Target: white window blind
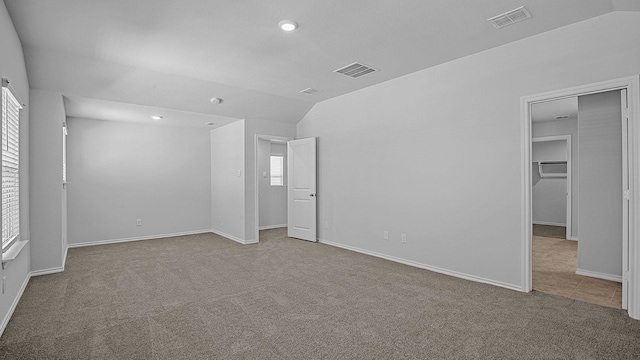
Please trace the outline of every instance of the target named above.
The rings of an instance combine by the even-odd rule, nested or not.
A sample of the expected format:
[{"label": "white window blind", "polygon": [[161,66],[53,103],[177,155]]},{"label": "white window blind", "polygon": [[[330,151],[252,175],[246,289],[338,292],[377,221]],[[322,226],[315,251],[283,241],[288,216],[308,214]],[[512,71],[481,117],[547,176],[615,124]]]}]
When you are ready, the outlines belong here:
[{"label": "white window blind", "polygon": [[62,180],[64,185],[67,181],[67,133],[67,127],[66,123],[63,123],[62,140],[62,145],[63,143],[62,149],[63,153],[62,156]]},{"label": "white window blind", "polygon": [[8,87],[8,82],[3,79],[1,108],[2,120],[2,206],[2,250],[3,252],[11,246],[19,237],[19,123],[19,110],[23,108]]},{"label": "white window blind", "polygon": [[271,155],[270,158],[270,175],[271,179],[270,184],[273,186],[280,186],[284,185],[284,157],[281,155]]}]

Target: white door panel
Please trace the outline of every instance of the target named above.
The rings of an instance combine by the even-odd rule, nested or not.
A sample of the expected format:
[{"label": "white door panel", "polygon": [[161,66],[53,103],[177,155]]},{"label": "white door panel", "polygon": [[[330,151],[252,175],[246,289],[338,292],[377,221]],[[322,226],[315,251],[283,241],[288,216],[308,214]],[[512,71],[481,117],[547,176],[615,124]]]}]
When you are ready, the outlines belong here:
[{"label": "white door panel", "polygon": [[310,241],[316,241],[316,142],[316,138],[308,138],[304,139],[289,141],[287,147],[288,159],[288,236]]}]

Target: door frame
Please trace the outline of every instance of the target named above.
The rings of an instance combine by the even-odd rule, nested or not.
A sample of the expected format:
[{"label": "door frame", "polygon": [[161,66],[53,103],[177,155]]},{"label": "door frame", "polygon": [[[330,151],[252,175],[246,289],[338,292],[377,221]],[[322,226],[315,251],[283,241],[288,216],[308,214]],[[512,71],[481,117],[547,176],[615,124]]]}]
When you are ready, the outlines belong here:
[{"label": "door frame", "polygon": [[566,228],[565,239],[570,240],[574,240],[572,237],[572,141],[570,133],[569,135],[558,135],[539,137],[532,138],[532,142],[562,141],[566,141],[567,172],[566,183],[567,181],[566,189],[567,193],[566,200],[566,213],[565,226]]},{"label": "door frame", "polygon": [[629,240],[628,303],[628,313],[630,317],[640,320],[640,235],[638,231],[640,224],[640,166],[636,165],[640,159],[639,155],[640,135],[640,124],[636,123],[640,120],[640,76],[628,77],[579,86],[521,97],[521,206],[521,283],[523,292],[530,292],[532,288],[532,223],[531,188],[531,105],[536,103],[609,91],[626,89],[628,98],[629,140],[628,148],[629,164],[628,172],[629,176],[630,205],[629,210]]},{"label": "door frame", "polygon": [[270,141],[274,140],[280,142],[286,143],[289,141],[295,139],[292,137],[278,136],[274,135],[258,134],[254,134],[254,185],[255,223],[255,227],[254,231],[256,242],[259,242],[259,214],[260,210],[259,195],[259,182],[260,176],[258,169],[258,143],[260,139]]}]

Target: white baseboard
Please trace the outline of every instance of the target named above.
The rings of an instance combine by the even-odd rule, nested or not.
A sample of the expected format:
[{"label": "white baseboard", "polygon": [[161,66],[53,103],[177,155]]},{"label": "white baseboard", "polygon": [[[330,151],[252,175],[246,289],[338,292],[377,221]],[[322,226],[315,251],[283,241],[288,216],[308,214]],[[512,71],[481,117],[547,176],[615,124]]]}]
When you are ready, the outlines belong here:
[{"label": "white baseboard", "polygon": [[590,271],[578,268],[575,273],[578,275],[586,276],[601,279],[617,282],[622,283],[622,276],[602,273]]},{"label": "white baseboard", "polygon": [[33,271],[31,271],[30,275],[31,277],[45,275],[59,273],[64,271],[64,267],[54,267],[56,268],[45,269]]},{"label": "white baseboard", "polygon": [[63,270],[66,264],[66,262],[68,250],[69,247],[68,246],[63,249],[64,252],[62,261],[63,261],[62,266]]},{"label": "white baseboard", "polygon": [[5,317],[0,325],[0,335],[1,337],[16,308],[22,296],[31,277],[31,273],[28,273],[23,283],[18,292],[16,297],[12,303]]},{"label": "white baseboard", "polygon": [[463,279],[487,284],[501,287],[517,291],[522,291],[521,286],[501,282],[459,272],[441,268],[404,259],[359,248],[334,242],[321,239],[318,239],[319,242],[325,244],[357,252],[368,255],[411,266]]},{"label": "white baseboard", "polygon": [[67,247],[72,248],[90,246],[102,245],[118,243],[135,241],[150,240],[162,238],[181,236],[208,233],[212,231],[209,229],[204,230],[199,230],[183,232],[166,234],[161,234],[138,237],[116,239],[104,240],[93,241],[89,242],[77,243],[68,244]]},{"label": "white baseboard", "polygon": [[287,227],[289,225],[285,224],[280,224],[278,225],[272,225],[259,227],[259,230],[265,230],[279,228]]},{"label": "white baseboard", "polygon": [[564,223],[559,223],[540,221],[533,221],[533,224],[536,225],[546,225],[553,226],[566,227],[566,224]]},{"label": "white baseboard", "polygon": [[245,245],[258,243],[258,241],[254,239],[250,240],[247,240],[241,239],[232,235],[230,235],[215,229],[212,229],[208,232],[211,232],[217,235],[221,236],[239,243]]},{"label": "white baseboard", "polygon": [[578,241],[578,237],[573,237],[573,236],[569,239],[567,240]]}]

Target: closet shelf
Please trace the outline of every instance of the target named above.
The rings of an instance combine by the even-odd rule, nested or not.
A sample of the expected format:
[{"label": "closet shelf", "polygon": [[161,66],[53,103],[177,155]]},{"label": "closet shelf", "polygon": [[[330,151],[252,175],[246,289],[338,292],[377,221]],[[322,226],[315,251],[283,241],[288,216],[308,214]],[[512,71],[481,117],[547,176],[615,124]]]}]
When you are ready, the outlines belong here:
[{"label": "closet shelf", "polygon": [[549,160],[551,161],[534,161],[538,163],[538,170],[541,178],[567,178],[567,161]]}]

